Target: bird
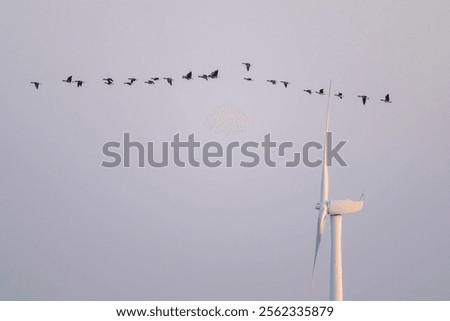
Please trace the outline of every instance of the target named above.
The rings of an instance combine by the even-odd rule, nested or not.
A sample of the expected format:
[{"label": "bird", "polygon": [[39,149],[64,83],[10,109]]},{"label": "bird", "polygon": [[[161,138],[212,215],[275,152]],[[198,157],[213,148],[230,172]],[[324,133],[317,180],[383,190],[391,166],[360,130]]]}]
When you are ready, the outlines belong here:
[{"label": "bird", "polygon": [[162,79],[165,79],[169,84],[170,85],[172,86],[173,82],[173,79],[169,77],[166,77]]},{"label": "bird", "polygon": [[274,85],[278,82],[276,80],[266,80],[266,81],[271,83],[272,84]]},{"label": "bird", "polygon": [[105,84],[109,85],[113,85],[113,79],[111,78],[104,78],[103,81],[105,81]]},{"label": "bird", "polygon": [[253,65],[249,63],[243,63],[241,64],[245,65],[247,71],[249,71],[251,66]]},{"label": "bird", "polygon": [[365,105],[367,100],[369,99],[369,97],[365,95],[358,95],[358,97],[362,99],[363,105]]},{"label": "bird", "polygon": [[343,98],[343,94],[339,92],[340,93],[333,95],[341,99]]},{"label": "bird", "polygon": [[208,75],[204,74],[197,77],[207,80],[208,80],[209,76],[208,78]]},{"label": "bird", "polygon": [[321,90],[314,92],[320,95],[324,95],[325,93],[324,94],[324,89],[322,88],[323,89],[319,89]]},{"label": "bird", "polygon": [[38,82],[32,82],[30,83],[34,85],[36,89],[39,89],[39,86],[42,84]]},{"label": "bird", "polygon": [[66,79],[61,81],[64,81],[62,82],[72,83],[72,76],[70,76]]},{"label": "bird", "polygon": [[281,81],[279,82],[283,83],[284,87],[287,88],[287,87],[290,83],[286,81]]},{"label": "bird", "polygon": [[186,74],[187,75],[182,76],[182,79],[191,80],[192,78],[192,71],[191,71]]},{"label": "bird", "polygon": [[212,72],[208,77],[212,79],[214,79],[218,78],[218,76],[219,70],[216,70]]},{"label": "bird", "polygon": [[379,99],[382,101],[386,103],[392,103],[391,99],[390,101],[390,96],[391,95],[387,94],[384,99]]},{"label": "bird", "polygon": [[251,78],[243,78],[244,80],[249,81],[255,81]]},{"label": "bird", "polygon": [[160,78],[158,77],[153,77],[155,78],[151,78],[151,80],[156,81],[160,80]]},{"label": "bird", "polygon": [[86,83],[84,81],[80,80],[75,80],[74,82],[78,83],[77,84],[77,88],[80,87],[82,87],[83,83]]},{"label": "bird", "polygon": [[147,80],[149,81],[145,81],[144,83],[152,85],[156,83],[152,80]]},{"label": "bird", "polygon": [[308,89],[304,90],[303,91],[311,95],[312,94],[312,90]]},{"label": "bird", "polygon": [[124,82],[124,84],[126,84],[130,86],[133,85],[134,82],[138,80],[135,78],[128,78],[129,81],[128,82]]}]

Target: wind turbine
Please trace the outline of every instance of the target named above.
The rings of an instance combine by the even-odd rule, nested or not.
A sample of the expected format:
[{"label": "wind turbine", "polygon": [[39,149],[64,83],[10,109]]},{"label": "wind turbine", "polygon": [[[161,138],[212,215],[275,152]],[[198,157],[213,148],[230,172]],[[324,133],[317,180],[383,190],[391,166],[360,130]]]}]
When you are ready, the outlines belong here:
[{"label": "wind turbine", "polygon": [[331,230],[331,253],[330,276],[330,300],[337,301],[343,300],[342,255],[342,215],[346,214],[350,214],[358,212],[363,208],[364,202],[362,198],[358,201],[354,201],[349,199],[343,200],[329,200],[329,194],[328,157],[327,153],[328,145],[329,115],[330,111],[329,102],[330,104],[331,80],[328,95],[328,100],[326,117],[325,136],[322,173],[322,177],[320,197],[320,202],[316,204],[316,209],[319,210],[315,251],[312,280],[312,287],[314,283],[315,270],[318,252],[325,226],[327,216],[330,216]]}]

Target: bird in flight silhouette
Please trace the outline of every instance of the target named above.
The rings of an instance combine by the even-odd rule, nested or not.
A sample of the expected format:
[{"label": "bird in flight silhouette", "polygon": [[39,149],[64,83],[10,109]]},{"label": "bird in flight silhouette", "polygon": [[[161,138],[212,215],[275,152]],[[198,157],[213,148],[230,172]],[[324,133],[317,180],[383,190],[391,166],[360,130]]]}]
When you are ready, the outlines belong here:
[{"label": "bird in flight silhouette", "polygon": [[253,65],[249,63],[243,63],[241,64],[245,65],[247,71],[249,71],[251,66]]},{"label": "bird in flight silhouette", "polygon": [[312,94],[312,90],[308,89],[304,90],[303,91],[311,95]]},{"label": "bird in flight silhouette", "polygon": [[274,85],[278,82],[276,80],[266,80],[266,81],[271,83],[272,84]]},{"label": "bird in flight silhouette", "polygon": [[82,87],[83,83],[86,83],[84,81],[80,80],[77,80],[73,81],[77,84],[77,88]]},{"label": "bird in flight silhouette", "polygon": [[39,89],[39,86],[42,84],[38,82],[32,82],[30,83],[34,85],[36,89]]},{"label": "bird in flight silhouette", "polygon": [[249,81],[255,81],[251,78],[243,78],[244,80]]},{"label": "bird in flight silhouette", "polygon": [[124,82],[124,84],[126,84],[130,86],[133,85],[134,82],[138,80],[135,78],[128,78],[129,81],[128,82]]},{"label": "bird in flight silhouette", "polygon": [[212,72],[208,77],[212,79],[217,79],[218,77],[219,70],[216,70]]},{"label": "bird in flight silhouette", "polygon": [[286,81],[280,81],[284,86],[286,89],[287,87],[290,83]]},{"label": "bird in flight silhouette", "polygon": [[104,79],[103,78],[104,84],[109,85],[113,85],[113,79],[111,78],[105,78]]},{"label": "bird in flight silhouette", "polygon": [[144,82],[144,83],[152,85],[156,83],[152,80],[148,80]]},{"label": "bird in flight silhouette", "polygon": [[154,78],[149,78],[154,81],[158,81],[161,79],[158,77],[152,77]]},{"label": "bird in flight silhouette", "polygon": [[339,92],[340,93],[333,95],[341,99],[343,98],[343,94]]},{"label": "bird in flight silhouette", "polygon": [[208,78],[208,75],[204,74],[197,77],[207,80],[208,80],[209,76]]},{"label": "bird in flight silhouette", "polygon": [[387,94],[384,99],[379,99],[382,101],[386,103],[392,103],[391,99],[390,101],[390,96],[391,95]]},{"label": "bird in flight silhouette", "polygon": [[362,99],[363,105],[365,105],[367,100],[369,99],[369,97],[365,95],[358,95],[358,97]]},{"label": "bird in flight silhouette", "polygon": [[321,90],[314,92],[320,95],[325,95],[324,89],[322,88],[323,89],[319,89]]},{"label": "bird in flight silhouette", "polygon": [[169,77],[164,77],[166,78],[162,78],[165,79],[167,81],[170,86],[172,86],[173,82],[173,79]]},{"label": "bird in flight silhouette", "polygon": [[128,80],[132,83],[133,83],[138,80],[135,78],[128,78]]},{"label": "bird in flight silhouette", "polygon": [[183,79],[190,80],[192,79],[192,71],[191,71],[186,74],[187,75],[182,76]]},{"label": "bird in flight silhouette", "polygon": [[66,79],[61,81],[64,81],[62,82],[72,83],[72,76],[70,76]]}]

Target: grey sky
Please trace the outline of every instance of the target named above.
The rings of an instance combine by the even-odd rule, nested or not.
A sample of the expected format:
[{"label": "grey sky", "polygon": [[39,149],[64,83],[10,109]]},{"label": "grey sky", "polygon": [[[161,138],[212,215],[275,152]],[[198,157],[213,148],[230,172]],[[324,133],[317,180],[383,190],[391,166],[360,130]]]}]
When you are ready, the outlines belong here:
[{"label": "grey sky", "polygon": [[[337,140],[349,140],[342,153],[350,167],[330,169],[330,198],[357,198],[364,189],[366,205],[361,213],[343,219],[344,296],[348,300],[450,300],[450,274],[448,196],[450,179],[449,110],[450,5],[448,1],[64,1],[2,1],[0,5],[0,89],[0,152],[0,299],[33,300],[324,300],[328,298],[329,267],[329,225],[319,253],[315,296],[308,294],[312,267],[321,172],[319,168],[185,168],[101,168],[103,142],[120,139],[125,131],[141,142],[170,140],[178,131],[183,138],[194,132],[201,141],[261,140],[270,131],[274,140],[293,140],[297,147],[310,140],[323,140],[326,98],[301,92],[306,88],[326,88],[332,78],[334,91],[344,92],[344,100],[332,99],[331,127]],[[202,126],[208,115],[220,105],[238,108],[249,117],[246,133],[225,137]],[[190,70],[196,75],[220,69],[220,80],[206,82],[200,79],[181,81],[181,76]],[[150,76],[173,76],[175,84],[150,87],[141,82]],[[60,81],[70,75],[87,81],[80,90]],[[252,63],[253,83],[245,82],[244,60]],[[288,89],[264,82],[272,78],[293,82]],[[133,87],[121,85],[130,75],[142,80]],[[116,80],[116,86],[103,86],[101,79],[110,76]],[[365,94],[372,98],[364,108],[356,95]],[[378,101],[389,91],[393,105]],[[42,81],[42,88],[36,91],[29,81]]]}]

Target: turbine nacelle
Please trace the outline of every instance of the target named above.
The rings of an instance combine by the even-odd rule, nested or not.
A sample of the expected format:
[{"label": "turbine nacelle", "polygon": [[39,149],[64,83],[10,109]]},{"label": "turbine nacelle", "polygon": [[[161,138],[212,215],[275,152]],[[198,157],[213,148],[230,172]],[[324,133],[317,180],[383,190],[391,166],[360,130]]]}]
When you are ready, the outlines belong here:
[{"label": "turbine nacelle", "polygon": [[332,215],[341,214],[353,214],[358,212],[363,208],[364,202],[365,201],[359,200],[360,201],[355,201],[348,199],[344,200],[333,200],[328,202],[328,214]]},{"label": "turbine nacelle", "polygon": [[348,199],[344,200],[336,200],[328,201],[323,204],[318,202],[315,207],[316,210],[322,210],[327,207],[327,214],[331,215],[344,214],[353,214],[358,212],[362,209],[364,205],[364,201],[360,200],[359,201],[355,201]]}]

